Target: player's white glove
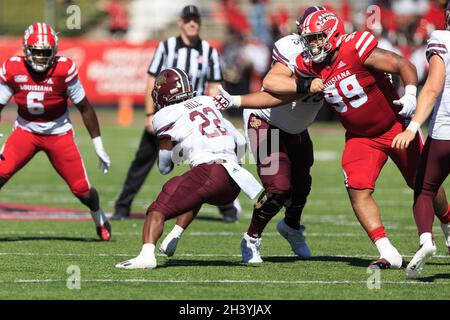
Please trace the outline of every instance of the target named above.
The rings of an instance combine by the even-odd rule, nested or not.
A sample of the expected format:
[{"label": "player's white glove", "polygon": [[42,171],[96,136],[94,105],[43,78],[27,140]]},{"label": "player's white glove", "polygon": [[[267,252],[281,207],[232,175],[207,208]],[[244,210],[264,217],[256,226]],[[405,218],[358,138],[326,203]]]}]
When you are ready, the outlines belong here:
[{"label": "player's white glove", "polygon": [[403,97],[402,96],[399,100],[395,100],[392,102],[396,105],[400,105],[403,107],[402,110],[398,114],[407,118],[412,117],[412,116],[415,112],[417,100],[416,93],[417,95],[417,87],[413,85],[407,85],[405,88],[405,93]]},{"label": "player's white glove", "polygon": [[99,167],[103,173],[103,175],[107,173],[111,163],[110,159],[104,148],[101,137],[99,136],[92,139],[95,149],[97,155],[99,159]]},{"label": "player's white glove", "polygon": [[221,110],[225,110],[234,107],[238,108],[241,104],[241,97],[238,95],[232,95],[227,92],[221,85],[218,86],[219,92],[220,94],[215,96],[213,99],[217,109]]}]

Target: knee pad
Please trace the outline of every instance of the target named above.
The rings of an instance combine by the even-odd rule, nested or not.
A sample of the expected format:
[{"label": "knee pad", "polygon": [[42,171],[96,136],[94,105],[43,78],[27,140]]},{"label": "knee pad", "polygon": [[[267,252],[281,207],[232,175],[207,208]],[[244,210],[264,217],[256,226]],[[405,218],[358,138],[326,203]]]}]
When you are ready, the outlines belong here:
[{"label": "knee pad", "polygon": [[254,213],[258,214],[261,218],[265,220],[269,220],[278,213],[283,206],[285,201],[289,197],[289,193],[279,194],[271,193],[264,191],[260,196],[254,206]]}]

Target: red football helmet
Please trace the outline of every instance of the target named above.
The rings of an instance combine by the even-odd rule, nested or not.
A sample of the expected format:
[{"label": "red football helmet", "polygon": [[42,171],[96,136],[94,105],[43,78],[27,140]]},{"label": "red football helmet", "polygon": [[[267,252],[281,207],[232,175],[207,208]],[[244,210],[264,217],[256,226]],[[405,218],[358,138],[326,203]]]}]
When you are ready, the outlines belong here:
[{"label": "red football helmet", "polygon": [[166,106],[192,98],[194,94],[189,75],[184,71],[178,68],[168,68],[160,72],[156,78],[153,90],[152,91],[152,98],[157,108],[160,109]]},{"label": "red football helmet", "polygon": [[34,23],[25,30],[23,42],[23,51],[25,56],[25,60],[32,69],[37,72],[44,72],[53,64],[57,52],[58,38],[54,30],[46,23]]},{"label": "red football helmet", "polygon": [[300,37],[310,58],[316,63],[320,63],[324,61],[328,54],[336,49],[339,45],[339,40],[341,36],[345,34],[344,26],[341,20],[333,13],[327,10],[322,10],[313,13],[306,17],[302,25],[301,33]]}]

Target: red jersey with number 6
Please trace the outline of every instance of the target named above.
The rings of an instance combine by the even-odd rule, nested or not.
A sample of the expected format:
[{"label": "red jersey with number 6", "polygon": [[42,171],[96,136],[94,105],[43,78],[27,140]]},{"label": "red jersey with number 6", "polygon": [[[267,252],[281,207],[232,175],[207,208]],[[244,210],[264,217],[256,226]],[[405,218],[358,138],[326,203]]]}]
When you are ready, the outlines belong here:
[{"label": "red jersey with number 6", "polygon": [[370,137],[379,135],[390,129],[399,118],[398,113],[402,108],[393,104],[393,100],[397,100],[399,97],[388,76],[382,72],[367,67],[363,64],[366,59],[377,46],[378,42],[374,36],[368,31],[358,31],[342,36],[335,61],[328,66],[326,62],[318,64],[312,62],[305,53],[300,55],[296,58],[296,67],[295,72],[297,77],[318,77],[323,79],[324,85],[324,99],[338,112],[340,119],[348,134],[355,136]]},{"label": "red jersey with number 6", "polygon": [[68,97],[67,90],[69,85],[78,79],[78,74],[76,66],[74,62],[68,58],[60,56],[56,58],[52,66],[46,71],[42,73],[31,72],[27,65],[23,56],[14,56],[4,62],[0,75],[1,79],[11,90],[18,108],[18,115],[27,121],[40,122],[46,122],[53,121],[65,115],[67,110],[67,103]]}]

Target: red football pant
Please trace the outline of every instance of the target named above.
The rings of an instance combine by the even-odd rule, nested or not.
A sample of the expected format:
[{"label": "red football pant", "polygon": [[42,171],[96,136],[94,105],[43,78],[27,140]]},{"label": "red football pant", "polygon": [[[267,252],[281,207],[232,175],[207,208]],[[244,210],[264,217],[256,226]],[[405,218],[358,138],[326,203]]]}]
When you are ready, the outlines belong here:
[{"label": "red football pant", "polygon": [[0,164],[0,177],[8,180],[19,170],[31,160],[37,152],[44,151],[47,155],[51,163],[61,177],[65,180],[73,194],[77,196],[86,196],[90,191],[90,186],[81,156],[74,140],[74,134],[72,130],[60,135],[43,135],[30,132],[17,127],[13,131],[5,143]]},{"label": "red football pant", "polygon": [[397,121],[389,131],[377,137],[348,137],[342,157],[342,166],[345,177],[345,183],[347,188],[356,189],[375,189],[375,183],[381,171],[389,156],[392,159],[402,174],[409,187],[413,188],[415,176],[419,165],[420,154],[423,147],[423,139],[420,131],[406,150],[399,150],[391,147],[392,141],[396,135],[404,130],[405,126]]}]

